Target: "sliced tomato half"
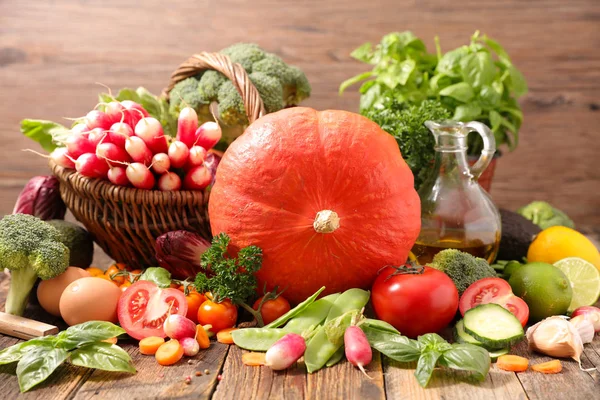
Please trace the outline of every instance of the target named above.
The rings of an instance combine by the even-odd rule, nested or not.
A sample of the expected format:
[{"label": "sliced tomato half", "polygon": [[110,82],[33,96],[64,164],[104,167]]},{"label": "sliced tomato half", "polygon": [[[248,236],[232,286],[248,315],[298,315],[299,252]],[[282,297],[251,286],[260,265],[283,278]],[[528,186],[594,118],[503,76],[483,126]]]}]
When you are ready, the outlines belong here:
[{"label": "sliced tomato half", "polygon": [[459,303],[459,309],[462,316],[468,310],[482,304],[494,303],[502,306],[515,315],[524,328],[528,320],[529,314],[529,309],[526,303],[520,298],[514,295],[508,282],[500,278],[485,278],[475,282],[467,288],[461,297]]},{"label": "sliced tomato half", "polygon": [[119,322],[123,329],[132,337],[139,340],[151,336],[165,337],[166,336],[163,330],[163,324],[168,315],[173,314],[186,315],[188,310],[187,302],[184,294],[180,290],[169,288],[165,289],[161,289],[153,283],[148,281],[138,281],[126,289],[120,297],[118,305],[118,316]]}]

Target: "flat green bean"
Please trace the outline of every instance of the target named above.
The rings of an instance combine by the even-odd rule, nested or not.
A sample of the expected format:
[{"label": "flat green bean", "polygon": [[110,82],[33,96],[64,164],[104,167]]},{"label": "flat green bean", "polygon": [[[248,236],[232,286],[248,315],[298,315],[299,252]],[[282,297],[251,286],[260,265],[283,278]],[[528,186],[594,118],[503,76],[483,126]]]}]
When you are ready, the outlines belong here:
[{"label": "flat green bean", "polygon": [[341,361],[344,358],[345,354],[345,346],[342,345],[326,363],[326,367],[331,367],[335,365]]},{"label": "flat green bean", "polygon": [[278,340],[284,336],[287,332],[282,329],[270,328],[243,328],[231,332],[232,337],[235,344],[243,349],[255,351],[266,351]]},{"label": "flat green bean", "polygon": [[370,292],[358,288],[354,288],[345,291],[336,299],[329,312],[325,321],[326,322],[330,321],[344,314],[349,311],[356,310],[360,310],[369,302]]},{"label": "flat green bean", "polygon": [[289,321],[284,327],[287,332],[291,332],[301,334],[312,326],[320,325],[326,318],[332,306],[340,295],[340,293],[336,293],[324,297],[312,303],[303,311]]},{"label": "flat green bean", "polygon": [[323,285],[318,291],[301,303],[274,321],[266,325],[265,328],[277,328],[285,324],[286,322],[295,317],[303,311],[314,302],[319,295],[325,288]]},{"label": "flat green bean", "polygon": [[[335,343],[329,340],[327,333],[328,325],[327,323],[318,327],[314,335],[308,343],[304,356],[305,364],[309,373],[315,372],[322,368],[334,355],[343,344],[343,340],[339,340]],[[335,324],[342,333],[351,323],[351,315],[347,315],[339,321],[330,321]]]}]

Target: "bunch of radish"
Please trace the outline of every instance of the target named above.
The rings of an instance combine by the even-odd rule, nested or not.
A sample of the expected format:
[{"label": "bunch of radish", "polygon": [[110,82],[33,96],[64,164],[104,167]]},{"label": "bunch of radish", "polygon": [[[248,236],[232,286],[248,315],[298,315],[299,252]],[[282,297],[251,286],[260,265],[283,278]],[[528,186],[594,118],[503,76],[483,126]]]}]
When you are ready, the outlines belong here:
[{"label": "bunch of radish", "polygon": [[114,101],[104,104],[104,111],[92,110],[72,128],[64,147],[58,148],[51,153],[50,158],[61,167],[74,169],[86,177],[105,179],[116,185],[149,190],[156,189],[165,191],[178,190],[203,190],[213,181],[219,159],[217,155],[207,152],[218,143],[222,134],[220,127],[216,122],[206,122],[199,126],[198,116],[193,108],[187,107],[179,113],[177,134],[175,138],[165,136],[160,121],[150,116],[146,110],[138,103],[128,100],[120,102]]}]

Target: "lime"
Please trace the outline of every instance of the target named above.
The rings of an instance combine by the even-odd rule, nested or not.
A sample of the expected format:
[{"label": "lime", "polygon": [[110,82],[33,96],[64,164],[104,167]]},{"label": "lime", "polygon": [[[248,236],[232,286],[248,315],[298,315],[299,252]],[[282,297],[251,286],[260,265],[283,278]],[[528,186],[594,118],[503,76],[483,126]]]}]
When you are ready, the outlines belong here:
[{"label": "lime", "polygon": [[532,262],[524,265],[514,271],[509,279],[509,283],[515,295],[522,298],[528,305],[530,313],[530,322],[536,322],[553,315],[560,315],[566,313],[571,302],[572,296],[572,289],[568,278],[561,270],[550,264],[539,262]]},{"label": "lime", "polygon": [[600,273],[593,264],[583,259],[576,257],[570,257],[557,261],[554,265],[564,273],[570,281],[573,293],[571,302],[568,311],[572,311],[581,306],[587,306],[595,304],[600,296]]}]

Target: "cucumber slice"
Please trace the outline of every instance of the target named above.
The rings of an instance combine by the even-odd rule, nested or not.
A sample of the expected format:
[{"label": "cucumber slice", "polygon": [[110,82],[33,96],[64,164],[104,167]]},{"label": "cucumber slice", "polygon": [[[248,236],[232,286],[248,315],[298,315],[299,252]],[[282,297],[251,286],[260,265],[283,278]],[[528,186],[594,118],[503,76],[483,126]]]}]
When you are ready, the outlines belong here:
[{"label": "cucumber slice", "polygon": [[489,350],[489,354],[492,361],[494,362],[496,361],[498,357],[508,354],[510,350],[510,348],[504,348],[496,350],[490,351]]},{"label": "cucumber slice", "polygon": [[490,303],[477,306],[467,311],[464,316],[464,329],[466,333],[482,343],[484,347],[493,348],[503,348],[508,347],[521,340],[524,336],[523,328],[517,318],[509,311],[497,304]]},{"label": "cucumber slice", "polygon": [[464,331],[464,322],[461,318],[461,320],[459,320],[455,326],[455,330],[454,332],[456,341],[460,343],[467,343],[482,346],[482,343]]}]

